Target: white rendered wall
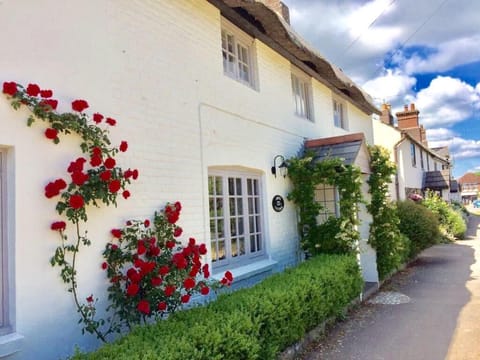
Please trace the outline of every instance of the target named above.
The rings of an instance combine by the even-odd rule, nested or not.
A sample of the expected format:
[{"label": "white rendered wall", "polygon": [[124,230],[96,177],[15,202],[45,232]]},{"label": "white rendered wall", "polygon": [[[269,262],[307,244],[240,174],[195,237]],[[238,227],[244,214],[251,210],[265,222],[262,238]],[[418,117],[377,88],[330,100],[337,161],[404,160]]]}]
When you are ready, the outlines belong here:
[{"label": "white rendered wall", "polygon": [[[89,209],[88,232],[94,244],[81,252],[79,262],[79,291],[82,298],[92,294],[102,297],[105,287],[100,254],[112,228],[120,226],[129,218],[148,218],[168,201],[182,201],[183,207],[180,224],[184,229],[184,240],[192,236],[203,242],[209,242],[207,188],[208,167],[229,166],[246,168],[262,173],[267,248],[269,257],[278,263],[278,269],[296,262],[298,245],[295,207],[287,201],[285,209],[277,214],[269,205],[274,194],[286,197],[290,185],[286,179],[271,176],[270,171],[274,155],[294,156],[301,149],[304,139],[338,135],[333,126],[331,91],[313,80],[315,122],[294,116],[291,92],[290,63],[259,42],[255,40],[258,68],[258,92],[223,75],[221,51],[219,11],[204,0],[171,1],[89,0],[85,1],[27,0],[21,1],[5,0],[0,3],[0,13],[2,53],[0,57],[1,81],[16,81],[25,85],[31,82],[54,91],[61,104],[59,110],[68,111],[70,102],[78,98],[87,99],[93,112],[99,112],[117,119],[118,125],[110,130],[113,144],[129,141],[129,152],[117,156],[120,166],[140,169],[140,177],[130,188],[132,195],[127,201],[120,199],[118,208]],[[10,240],[15,246],[14,258],[15,278],[10,290],[15,294],[16,331],[24,336],[23,349],[9,359],[46,359],[64,357],[72,353],[75,343],[83,349],[91,349],[99,345],[92,336],[81,336],[73,303],[58,275],[58,269],[48,265],[57,243],[57,237],[49,228],[51,222],[59,218],[54,209],[55,201],[46,199],[42,192],[48,181],[64,176],[68,163],[79,155],[77,140],[62,136],[60,145],[54,145],[43,137],[45,126],[37,121],[30,129],[26,125],[27,111],[13,111],[3,95],[0,99],[0,145],[9,149],[10,182],[14,184],[10,223],[14,230]],[[369,131],[369,117],[349,105],[350,132]]]}]

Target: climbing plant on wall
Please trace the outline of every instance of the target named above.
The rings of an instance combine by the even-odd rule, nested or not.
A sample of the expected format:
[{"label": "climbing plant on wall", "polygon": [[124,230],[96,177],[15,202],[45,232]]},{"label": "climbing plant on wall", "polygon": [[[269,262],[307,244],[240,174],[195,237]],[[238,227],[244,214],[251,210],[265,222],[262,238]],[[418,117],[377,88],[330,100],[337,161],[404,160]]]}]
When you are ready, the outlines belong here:
[{"label": "climbing plant on wall", "polygon": [[[359,204],[362,200],[361,189],[361,173],[358,167],[344,164],[341,158],[332,158],[321,161],[316,161],[312,153],[307,153],[301,157],[293,157],[288,160],[288,175],[294,187],[287,197],[297,205],[299,213],[298,228],[302,248],[311,254],[324,253],[351,253],[356,251],[356,243],[360,236],[356,227],[358,223],[357,213]],[[322,224],[317,221],[322,205],[315,200],[315,188],[321,184],[332,185],[337,189],[339,196],[339,217],[332,215]]]},{"label": "climbing plant on wall", "polygon": [[178,238],[184,231],[176,224],[180,216],[181,204],[176,202],[155,213],[151,227],[149,219],[127,221],[125,228],[110,230],[113,240],[106,244],[103,254],[105,260],[100,266],[106,273],[110,283],[108,290],[109,308],[113,314],[105,319],[99,318],[95,305],[99,299],[92,295],[83,300],[79,297],[77,263],[80,248],[92,245],[86,230],[81,230],[88,220],[88,210],[90,206],[117,205],[118,196],[128,199],[131,195],[127,186],[140,175],[137,169],[123,169],[117,165],[116,155],[129,149],[127,141],[122,141],[116,147],[111,144],[108,128],[117,125],[117,120],[99,113],[87,114],[90,105],[86,100],[78,99],[71,102],[71,111],[57,112],[58,100],[53,99],[53,90],[42,89],[36,84],[29,84],[26,88],[15,82],[3,82],[3,93],[7,95],[14,110],[25,106],[31,113],[26,121],[29,127],[38,119],[48,124],[44,132],[44,139],[59,145],[61,136],[71,134],[76,135],[81,139],[80,146],[81,155],[70,162],[63,177],[53,178],[45,185],[44,194],[48,199],[57,199],[56,210],[60,218],[50,224],[50,228],[59,234],[60,242],[50,260],[51,265],[60,268],[60,276],[72,296],[83,326],[82,331],[94,334],[104,342],[110,334],[174,311],[183,304],[188,303],[194,293],[207,295],[211,287],[229,286],[234,278],[228,270],[220,283],[208,280],[210,273],[207,264],[202,264],[201,259],[207,252],[205,244],[199,244],[191,237],[187,246],[182,246]]},{"label": "climbing plant on wall", "polygon": [[398,226],[400,221],[396,210],[396,206],[390,200],[388,194],[388,185],[392,182],[392,177],[396,172],[396,164],[390,160],[389,151],[381,146],[369,146],[369,150],[371,159],[371,174],[368,181],[371,198],[371,202],[366,206],[372,217],[372,222],[370,226],[369,244],[376,250],[377,258],[377,268],[380,279],[382,279],[396,269],[405,259],[408,253],[408,239],[400,233]]}]

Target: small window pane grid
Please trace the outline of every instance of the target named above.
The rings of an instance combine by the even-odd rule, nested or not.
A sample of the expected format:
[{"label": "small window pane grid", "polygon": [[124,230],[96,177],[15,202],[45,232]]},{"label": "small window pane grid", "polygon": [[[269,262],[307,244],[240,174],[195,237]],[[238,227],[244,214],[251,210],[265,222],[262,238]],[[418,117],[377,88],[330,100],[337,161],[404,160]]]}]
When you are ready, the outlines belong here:
[{"label": "small window pane grid", "polygon": [[333,100],[333,107],[334,123],[335,127],[338,127],[347,130],[346,122],[344,105],[343,103],[336,100]]},{"label": "small window pane grid", "polygon": [[254,256],[262,254],[264,250],[263,233],[262,229],[261,198],[259,179],[248,176],[230,175],[209,175],[209,199],[210,221],[211,251],[212,265],[215,267],[242,261]]},{"label": "small window pane grid", "polygon": [[292,81],[292,89],[293,97],[295,108],[295,114],[301,117],[305,118],[309,120],[313,120],[312,115],[312,107],[310,99],[310,87],[308,82],[302,80],[298,77],[292,73],[291,77]]},{"label": "small window pane grid", "polygon": [[339,196],[338,192],[334,186],[326,184],[321,184],[316,187],[315,192],[315,200],[322,206],[317,217],[317,222],[320,224],[324,223],[330,216],[338,217],[340,213],[339,210]]},{"label": "small window pane grid", "polygon": [[233,78],[243,83],[253,86],[253,81],[250,50],[248,46],[239,41],[237,36],[222,28],[222,52],[224,73]]},{"label": "small window pane grid", "polygon": [[411,154],[411,158],[412,166],[416,167],[416,153],[415,144],[411,143],[410,146]]}]

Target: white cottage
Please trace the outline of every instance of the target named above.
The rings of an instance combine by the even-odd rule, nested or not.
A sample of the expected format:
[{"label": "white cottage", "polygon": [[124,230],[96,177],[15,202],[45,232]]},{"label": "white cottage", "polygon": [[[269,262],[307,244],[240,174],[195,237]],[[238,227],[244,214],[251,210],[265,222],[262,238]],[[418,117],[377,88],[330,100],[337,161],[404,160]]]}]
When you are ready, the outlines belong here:
[{"label": "white cottage", "polygon": [[429,148],[424,127],[419,124],[419,111],[412,102],[409,106],[405,105],[403,111],[396,112],[397,124],[395,124],[390,105],[382,104],[382,114],[379,120],[373,120],[374,138],[374,143],[390,150],[391,160],[397,164],[397,173],[390,186],[390,193],[393,200],[404,200],[413,194],[421,195],[429,189],[438,192],[444,200],[450,201],[458,191],[458,186],[452,184],[451,165],[449,158],[448,148]]},{"label": "white cottage", "polygon": [[[191,235],[211,249],[206,260],[216,274],[230,268],[239,285],[248,284],[297,263],[300,257],[295,207],[285,199],[290,187],[287,177],[272,175],[271,167],[281,165],[280,160],[298,154],[307,139],[319,139],[361,133],[366,143],[373,143],[371,113],[378,113],[371,100],[336,67],[328,62],[294,33],[288,23],[288,9],[278,1],[226,0],[136,1],[89,0],[78,2],[67,1],[5,0],[0,2],[1,81],[14,81],[25,85],[32,83],[53,90],[61,111],[71,111],[69,104],[79,98],[88,100],[91,112],[99,111],[118,120],[111,133],[114,143],[128,140],[129,151],[117,157],[122,166],[140,169],[139,179],[130,187],[131,197],[112,208],[89,209],[88,232],[94,243],[79,256],[79,292],[82,297],[105,294],[106,278],[101,269],[101,252],[112,230],[132,218],[148,218],[168,201],[181,201],[183,206],[181,222],[185,242]],[[61,144],[55,145],[44,136],[45,127],[40,121],[26,127],[27,110],[14,111],[3,95],[0,100],[0,230],[2,283],[0,297],[0,357],[11,359],[56,359],[71,354],[76,344],[85,351],[100,345],[91,335],[82,336],[72,301],[59,277],[58,268],[50,267],[49,260],[58,242],[58,236],[50,230],[50,224],[58,218],[53,202],[43,196],[45,184],[65,174],[65,169],[78,151],[78,139],[62,135]],[[365,279],[376,281],[375,256],[368,249],[368,265],[363,258]],[[278,194],[285,200],[284,208],[280,212],[271,205]],[[214,211],[211,205],[215,199],[221,206]],[[248,208],[249,201],[257,205]]]}]

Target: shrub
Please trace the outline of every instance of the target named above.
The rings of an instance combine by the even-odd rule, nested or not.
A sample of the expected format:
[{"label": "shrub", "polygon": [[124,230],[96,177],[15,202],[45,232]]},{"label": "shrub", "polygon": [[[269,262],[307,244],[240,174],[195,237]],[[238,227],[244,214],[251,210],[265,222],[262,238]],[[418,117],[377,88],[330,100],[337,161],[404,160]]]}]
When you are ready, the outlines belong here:
[{"label": "shrub", "polygon": [[363,284],[357,261],[354,256],[338,255],[320,255],[284,272],[273,275],[254,287],[220,295],[217,300],[207,305],[176,313],[165,320],[152,325],[136,328],[128,335],[90,354],[76,354],[72,359],[121,359],[263,359],[275,359],[282,350],[302,338],[307,331],[330,318],[340,316],[349,304],[360,294]]},{"label": "shrub", "polygon": [[460,211],[455,210],[453,206],[449,204],[433,191],[428,191],[422,204],[432,211],[437,217],[440,224],[440,229],[442,233],[447,239],[452,240],[456,238],[463,238],[467,228],[466,222],[462,216]]},{"label": "shrub", "polygon": [[424,249],[440,241],[439,223],[437,217],[427,208],[410,200],[397,202],[397,209],[400,220],[399,226],[400,232],[407,236],[410,241],[410,247],[409,258],[412,258]]}]

